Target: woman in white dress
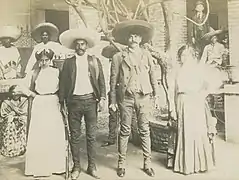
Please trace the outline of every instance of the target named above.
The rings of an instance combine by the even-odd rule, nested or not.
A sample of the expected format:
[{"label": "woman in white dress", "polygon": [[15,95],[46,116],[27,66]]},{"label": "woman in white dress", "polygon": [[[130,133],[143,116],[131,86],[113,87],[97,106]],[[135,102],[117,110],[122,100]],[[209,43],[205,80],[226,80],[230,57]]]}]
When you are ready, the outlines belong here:
[{"label": "woman in white dress", "polygon": [[[188,46],[183,46],[179,51],[179,58],[181,65],[176,74],[173,89],[170,94],[172,107],[172,116],[177,122],[177,129],[176,138],[171,140],[175,140],[175,143],[170,142],[169,144],[176,144],[174,148],[171,147],[170,155],[173,156],[173,161],[168,162],[168,166],[173,168],[174,171],[184,174],[188,174],[207,171],[214,169],[215,163],[214,139],[216,132],[216,119],[212,117],[206,98],[209,93],[220,86],[220,81],[216,82],[217,78],[212,76],[208,76],[210,72],[207,65],[198,62],[194,49]],[[213,84],[209,83],[214,80]]]},{"label": "woman in white dress", "polygon": [[36,53],[36,58],[39,62],[39,67],[26,77],[31,82],[30,89],[31,90],[27,95],[34,96],[32,107],[30,124],[28,133],[28,137],[26,154],[25,171],[25,175],[32,175],[36,177],[41,177],[50,176],[55,173],[65,173],[65,160],[66,150],[64,126],[63,120],[61,115],[59,102],[57,93],[58,89],[59,78],[59,71],[57,68],[51,67],[51,60],[54,54],[52,50],[44,50],[39,53]]}]

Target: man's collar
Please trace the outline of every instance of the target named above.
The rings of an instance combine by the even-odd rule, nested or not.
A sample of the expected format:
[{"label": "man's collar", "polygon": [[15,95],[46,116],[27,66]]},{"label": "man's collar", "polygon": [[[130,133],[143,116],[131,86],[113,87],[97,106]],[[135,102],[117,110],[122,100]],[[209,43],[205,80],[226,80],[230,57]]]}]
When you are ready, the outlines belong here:
[{"label": "man's collar", "polygon": [[76,53],[75,54],[76,58],[79,57],[80,58],[84,58],[88,56],[88,53],[86,52],[81,56]]},{"label": "man's collar", "polygon": [[128,47],[127,50],[128,52],[133,53],[137,52],[141,52],[141,48],[139,47],[135,49]]}]

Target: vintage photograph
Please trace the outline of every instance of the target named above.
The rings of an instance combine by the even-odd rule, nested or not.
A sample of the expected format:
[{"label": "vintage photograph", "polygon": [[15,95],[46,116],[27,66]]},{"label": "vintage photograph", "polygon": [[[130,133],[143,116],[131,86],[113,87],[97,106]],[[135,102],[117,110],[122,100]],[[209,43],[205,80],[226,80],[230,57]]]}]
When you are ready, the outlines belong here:
[{"label": "vintage photograph", "polygon": [[0,150],[0,180],[114,180],[118,179],[131,180],[159,179],[166,180],[235,180],[239,179],[239,69],[239,0],[20,0],[0,0]]}]

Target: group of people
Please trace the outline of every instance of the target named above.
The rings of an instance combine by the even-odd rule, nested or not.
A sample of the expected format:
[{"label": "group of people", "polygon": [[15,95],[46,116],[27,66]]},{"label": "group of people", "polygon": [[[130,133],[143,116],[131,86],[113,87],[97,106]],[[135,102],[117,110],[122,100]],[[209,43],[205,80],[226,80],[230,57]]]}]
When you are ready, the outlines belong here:
[{"label": "group of people", "polygon": [[[58,38],[58,28],[50,23],[42,23],[35,28],[32,34],[33,38],[40,43],[35,46],[26,69],[26,75],[23,79],[21,85],[12,87],[11,91],[14,98],[21,94],[33,98],[30,114],[29,128],[22,126],[27,135],[25,139],[26,145],[25,175],[31,175],[37,177],[48,176],[65,172],[66,150],[65,132],[62,114],[66,106],[68,113],[68,121],[70,132],[70,143],[73,163],[71,178],[75,180],[79,177],[82,168],[80,158],[80,140],[82,119],[85,119],[88,163],[87,173],[93,177],[99,179],[96,163],[96,139],[98,111],[104,111],[107,105],[106,84],[101,61],[96,56],[88,54],[88,49],[94,47],[99,39],[99,35],[94,31],[88,28],[71,29],[64,32],[59,36],[60,43],[55,42]],[[150,176],[154,176],[155,172],[151,165],[151,144],[149,123],[153,116],[152,110],[160,105],[158,84],[153,61],[151,54],[145,49],[140,46],[150,41],[154,34],[154,27],[146,21],[136,20],[131,20],[118,23],[112,32],[115,41],[125,46],[119,52],[115,51],[108,56],[111,60],[109,102],[108,106],[115,123],[116,114],[118,110],[120,117],[120,130],[118,136],[118,159],[117,174],[120,178],[126,175],[126,158],[127,146],[131,130],[132,119],[136,118],[143,151],[143,171]],[[169,92],[170,96],[172,124],[176,121],[175,130],[170,135],[168,166],[173,167],[174,171],[186,174],[209,170],[215,166],[213,146],[215,134],[215,120],[211,115],[205,98],[213,90],[219,87],[220,82],[212,87],[204,73],[211,69],[203,61],[199,61],[195,49],[188,45],[181,48],[178,53],[179,66]],[[18,109],[23,107],[23,101],[15,108],[9,109],[13,103],[2,103],[1,110],[1,118],[8,116],[7,121],[13,122],[16,115],[27,116]],[[52,64],[53,58],[60,53],[64,53],[66,58],[61,71]],[[111,136],[105,145],[115,144],[115,126],[111,130]],[[11,35],[0,38],[4,49],[10,48],[3,45],[6,40],[17,40]],[[3,114],[7,111],[15,111],[18,115]],[[13,149],[18,152],[13,155],[21,155],[23,150]],[[0,53],[0,60],[6,64]],[[18,121],[26,124],[26,120]],[[19,68],[11,68],[15,70]]]}]

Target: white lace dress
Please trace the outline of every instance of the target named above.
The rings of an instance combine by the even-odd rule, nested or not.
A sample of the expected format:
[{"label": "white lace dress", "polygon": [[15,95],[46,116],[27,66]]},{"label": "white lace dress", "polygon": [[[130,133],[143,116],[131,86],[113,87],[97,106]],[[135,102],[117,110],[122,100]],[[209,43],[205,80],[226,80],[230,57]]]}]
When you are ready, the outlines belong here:
[{"label": "white lace dress", "polygon": [[49,67],[41,70],[38,77],[36,81],[35,90],[40,95],[36,95],[33,101],[29,130],[27,146],[26,154],[25,175],[42,176],[49,176],[53,173],[61,173],[65,172],[65,160],[66,150],[64,126],[63,120],[60,111],[60,107],[58,97],[55,93],[56,93],[58,89],[59,78],[59,70],[54,68]]}]

